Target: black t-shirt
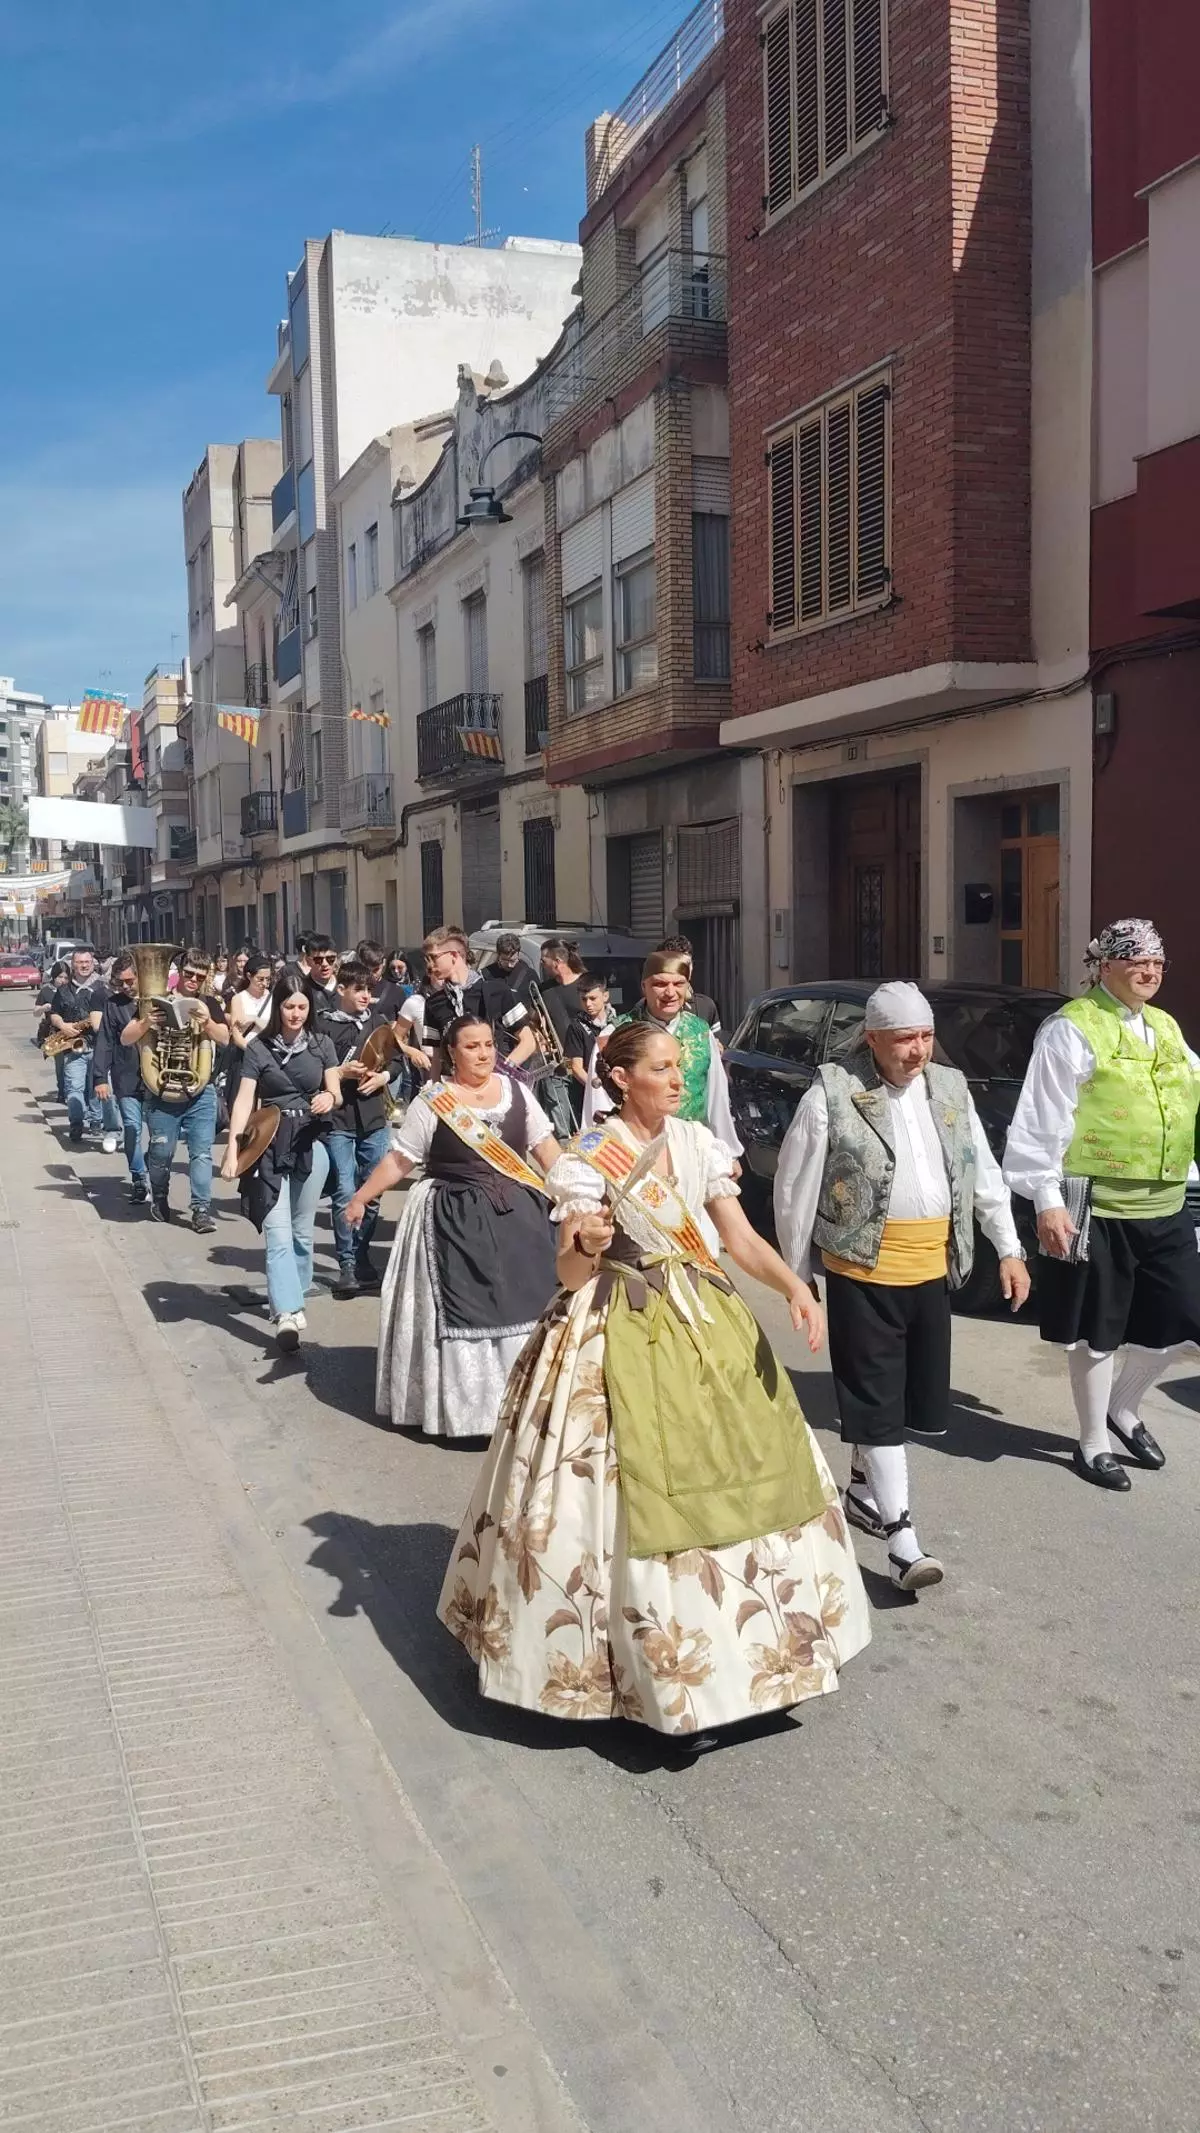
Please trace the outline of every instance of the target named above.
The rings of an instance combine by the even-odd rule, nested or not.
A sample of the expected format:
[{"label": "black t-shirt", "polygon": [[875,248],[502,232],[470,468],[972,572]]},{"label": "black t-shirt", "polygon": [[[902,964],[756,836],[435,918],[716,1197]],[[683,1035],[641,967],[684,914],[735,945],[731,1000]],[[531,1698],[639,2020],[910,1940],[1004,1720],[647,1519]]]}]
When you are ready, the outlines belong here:
[{"label": "black t-shirt", "polygon": [[693,991],[688,1004],[689,1010],[706,1023],[710,1029],[719,1030],[721,1025],[718,1008],[714,1000],[710,997]]},{"label": "black t-shirt", "polygon": [[373,1003],[382,1018],[390,1022],[395,1020],[407,998],[411,997],[415,989],[410,981],[386,979],[373,992]]},{"label": "black t-shirt", "polygon": [[[68,1023],[79,1022],[91,1014],[103,1012],[109,997],[108,988],[98,976],[93,980],[77,985],[73,979],[69,979],[57,988],[50,1002],[50,1012]],[[94,1032],[84,1032],[85,1042],[92,1042]]]},{"label": "black t-shirt", "polygon": [[108,1083],[116,1096],[135,1097],[142,1093],[139,1052],[137,1046],[123,1046],[120,1035],[127,1024],[138,1012],[138,1001],[115,993],[106,1002],[100,1028],[96,1034],[94,1050],[94,1072],[97,1083]]},{"label": "black t-shirt", "polygon": [[[316,1034],[330,1042],[337,1064],[361,1049],[363,1041],[373,1030],[389,1024],[391,1019],[376,1004],[360,1019],[349,1017],[340,1008],[320,1017]],[[380,1090],[367,1097],[357,1096],[353,1079],[349,1077],[343,1084],[346,1101],[329,1114],[329,1130],[363,1137],[387,1123],[384,1091]]]},{"label": "black t-shirt", "polygon": [[508,985],[491,986],[478,974],[473,974],[464,986],[448,985],[440,987],[424,1000],[424,1026],[429,1041],[436,1042],[455,1019],[462,1013],[476,1014],[489,1022],[497,1034],[501,1033],[511,1041],[518,1035],[526,1017],[524,1008]]},{"label": "black t-shirt", "polygon": [[306,1031],[304,1046],[285,1060],[280,1059],[270,1044],[259,1038],[252,1039],[243,1053],[242,1079],[256,1083],[260,1103],[286,1103],[300,1096],[309,1101],[322,1090],[325,1071],[338,1063],[328,1036]]},{"label": "black t-shirt", "polygon": [[569,1060],[578,1060],[588,1066],[595,1051],[598,1035],[614,1027],[616,1019],[610,1015],[603,1024],[597,1025],[583,1013],[571,1019],[564,1045],[565,1057]]},{"label": "black t-shirt", "polygon": [[577,982],[560,983],[551,981],[542,986],[542,995],[547,1014],[561,1043],[565,1044],[571,1022],[582,1013]]}]

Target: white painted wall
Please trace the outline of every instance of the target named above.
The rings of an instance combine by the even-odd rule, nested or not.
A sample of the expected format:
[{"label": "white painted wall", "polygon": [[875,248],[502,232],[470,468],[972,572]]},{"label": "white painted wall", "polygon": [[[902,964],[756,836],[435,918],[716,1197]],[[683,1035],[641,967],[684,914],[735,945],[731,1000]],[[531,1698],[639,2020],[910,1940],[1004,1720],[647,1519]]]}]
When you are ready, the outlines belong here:
[{"label": "white painted wall", "polygon": [[1155,451],[1200,434],[1200,164],[1194,163],[1153,189],[1149,197],[1149,247],[1147,400],[1147,451]]},{"label": "white painted wall", "polygon": [[1093,502],[1098,505],[1135,492],[1137,484],[1137,460],[1147,447],[1149,248],[1143,245],[1104,266],[1095,276],[1094,445]]}]

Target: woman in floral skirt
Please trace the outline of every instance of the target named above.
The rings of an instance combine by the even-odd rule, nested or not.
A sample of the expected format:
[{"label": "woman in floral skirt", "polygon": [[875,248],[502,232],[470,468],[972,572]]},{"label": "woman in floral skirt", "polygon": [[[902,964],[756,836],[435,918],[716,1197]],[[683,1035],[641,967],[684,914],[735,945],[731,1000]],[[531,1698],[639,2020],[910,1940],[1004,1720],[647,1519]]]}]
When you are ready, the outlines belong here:
[{"label": "woman in floral skirt", "polygon": [[870,1639],[865,1595],[832,1478],[768,1341],[706,1248],[698,1219],[707,1210],[729,1255],[742,1270],[784,1294],[814,1353],[824,1340],[823,1314],[811,1291],[751,1229],[738,1203],[733,1157],[704,1125],[677,1119],[683,1083],[675,1040],[649,1024],[629,1024],[610,1037],[602,1069],[619,1111],[579,1137],[552,1168],[560,1288],[513,1370],[490,1451],[447,1570],[438,1613],[476,1660],[483,1695],[571,1720],[621,1716],[685,1737],[834,1690],[840,1666]]}]

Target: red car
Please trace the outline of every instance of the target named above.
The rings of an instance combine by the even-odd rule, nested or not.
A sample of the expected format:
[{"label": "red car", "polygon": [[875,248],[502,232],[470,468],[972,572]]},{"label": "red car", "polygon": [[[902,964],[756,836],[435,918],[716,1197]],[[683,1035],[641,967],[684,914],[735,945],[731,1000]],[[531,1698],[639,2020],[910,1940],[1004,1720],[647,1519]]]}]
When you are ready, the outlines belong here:
[{"label": "red car", "polygon": [[0,990],[23,989],[37,990],[42,982],[41,972],[37,964],[26,952],[0,953]]}]

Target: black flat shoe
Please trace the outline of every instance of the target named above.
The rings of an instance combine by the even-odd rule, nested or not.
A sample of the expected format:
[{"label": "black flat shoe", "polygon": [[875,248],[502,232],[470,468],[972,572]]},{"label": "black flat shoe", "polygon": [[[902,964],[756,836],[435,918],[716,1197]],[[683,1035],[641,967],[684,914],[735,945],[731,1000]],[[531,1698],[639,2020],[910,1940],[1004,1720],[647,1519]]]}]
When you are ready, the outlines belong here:
[{"label": "black flat shoe", "polygon": [[1096,1486],[1119,1492],[1129,1491],[1131,1487],[1130,1477],[1125,1469],[1111,1453],[1099,1453],[1092,1462],[1087,1462],[1078,1443],[1073,1449],[1073,1464],[1077,1473]]},{"label": "black flat shoe", "polygon": [[1146,1469],[1157,1470],[1165,1466],[1165,1455],[1144,1424],[1138,1424],[1132,1432],[1127,1432],[1109,1415],[1108,1424],[1109,1431],[1120,1440],[1138,1464]]}]

